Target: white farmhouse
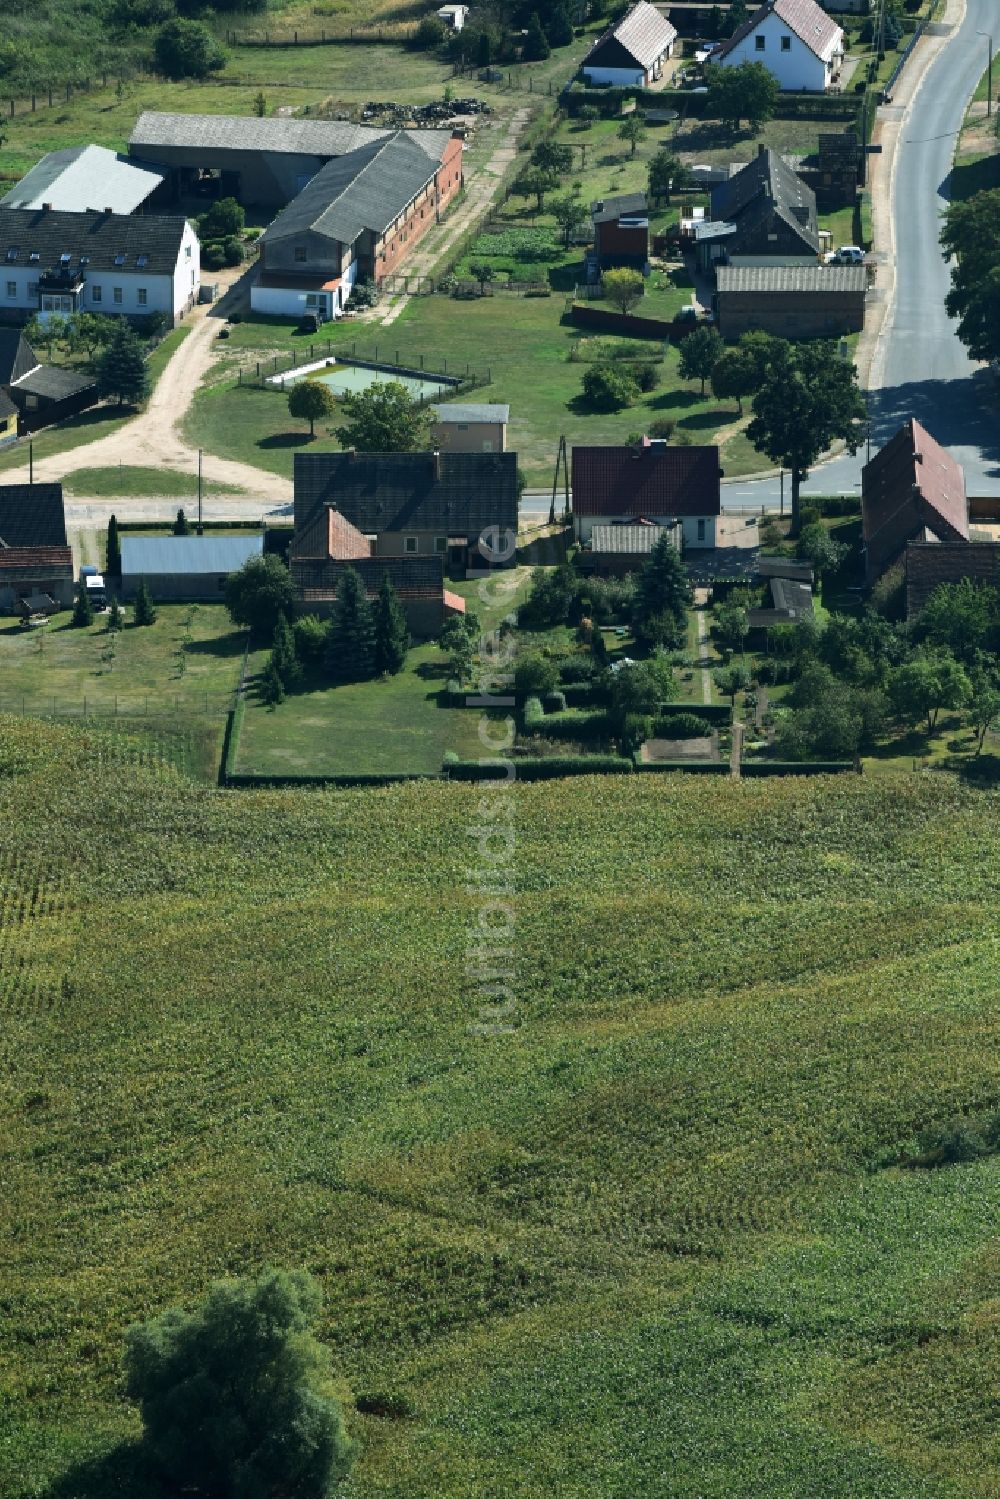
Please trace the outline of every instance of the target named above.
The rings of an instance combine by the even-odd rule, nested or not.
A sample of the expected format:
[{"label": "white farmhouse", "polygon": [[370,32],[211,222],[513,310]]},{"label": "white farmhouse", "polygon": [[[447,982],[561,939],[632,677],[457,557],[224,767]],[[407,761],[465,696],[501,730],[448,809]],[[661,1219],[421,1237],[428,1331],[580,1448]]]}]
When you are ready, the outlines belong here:
[{"label": "white farmhouse", "polygon": [[782,90],[821,92],[829,88],[839,75],[844,55],[844,30],[813,0],[768,0],[712,55],[711,62],[723,66],[736,66],[749,62],[761,62],[773,74]]},{"label": "white farmhouse", "polygon": [[671,57],[677,34],[676,29],[657,8],[646,0],[639,0],[617,24],[599,37],[582,63],[582,72],[587,82],[595,86],[647,87],[662,76],[664,62]]},{"label": "white farmhouse", "polygon": [[38,210],[0,207],[0,316],[7,315],[7,320],[86,311],[136,317],[161,312],[172,325],[196,301],[200,282],[199,241],[190,223],[181,215],[123,215],[107,210],[61,211],[46,204]]}]

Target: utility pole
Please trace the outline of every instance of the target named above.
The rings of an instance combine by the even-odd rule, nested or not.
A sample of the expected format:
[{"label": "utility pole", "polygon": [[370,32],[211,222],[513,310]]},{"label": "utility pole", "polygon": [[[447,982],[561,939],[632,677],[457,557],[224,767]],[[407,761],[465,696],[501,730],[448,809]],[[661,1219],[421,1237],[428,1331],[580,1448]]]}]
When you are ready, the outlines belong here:
[{"label": "utility pole", "polygon": [[203,450],[199,449],[198,454],[198,519],[196,533],[199,537],[203,535],[202,500],[203,496],[202,474],[203,464]]}]

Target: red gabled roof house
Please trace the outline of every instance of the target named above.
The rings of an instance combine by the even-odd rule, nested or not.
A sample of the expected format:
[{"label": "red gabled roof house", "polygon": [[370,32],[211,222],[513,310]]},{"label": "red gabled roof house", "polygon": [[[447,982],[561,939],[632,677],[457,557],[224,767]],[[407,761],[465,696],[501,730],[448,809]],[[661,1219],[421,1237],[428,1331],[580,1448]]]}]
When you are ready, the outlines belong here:
[{"label": "red gabled roof house", "polygon": [[684,547],[714,547],[716,543],[716,521],[721,512],[719,451],[717,446],[672,447],[645,437],[640,445],[574,447],[572,454],[572,505],[574,532],[580,543],[590,542],[593,527],[651,522],[661,527],[681,522]]},{"label": "red gabled roof house", "polygon": [[910,418],[862,470],[862,523],[867,578],[870,584],[902,557],[908,541],[967,542],[969,538],[968,510],[963,469],[916,419]]}]

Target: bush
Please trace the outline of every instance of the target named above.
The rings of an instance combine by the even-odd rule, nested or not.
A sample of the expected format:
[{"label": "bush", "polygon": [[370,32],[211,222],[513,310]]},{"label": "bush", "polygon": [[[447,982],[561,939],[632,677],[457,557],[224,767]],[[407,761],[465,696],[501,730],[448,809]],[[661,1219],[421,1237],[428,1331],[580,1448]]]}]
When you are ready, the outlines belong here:
[{"label": "bush", "polygon": [[642,362],[633,366],[632,373],[641,391],[645,393],[650,392],[658,386],[660,378],[660,370],[654,362]]},{"label": "bush", "polygon": [[554,689],[558,678],[557,668],[552,661],[535,652],[521,657],[516,663],[514,677],[515,692],[519,697],[540,698]]},{"label": "bush", "polygon": [[565,693],[559,690],[555,690],[545,693],[543,700],[543,706],[546,714],[556,713],[565,711],[567,707],[567,699]]},{"label": "bush", "polygon": [[319,666],[324,658],[328,643],[329,631],[329,622],[314,615],[305,615],[295,619],[292,627],[296,652],[303,665]]},{"label": "bush", "polygon": [[649,424],[649,435],[658,438],[668,440],[672,437],[676,427],[676,419],[671,417],[660,417]]},{"label": "bush", "polygon": [[589,406],[598,411],[614,411],[632,405],[639,393],[639,386],[629,371],[620,366],[604,365],[590,368],[585,372],[582,383],[584,396]]},{"label": "bush", "polygon": [[166,77],[175,80],[206,77],[210,72],[222,69],[225,65],[225,55],[210,29],[199,21],[176,18],[169,21],[158,30],[154,43],[154,56],[157,68]]},{"label": "bush", "polygon": [[528,704],[537,704],[537,710],[533,707],[529,718],[527,703],[523,719],[525,732],[541,732],[549,737],[557,739],[590,740],[610,737],[612,729],[607,713],[603,710],[571,709],[556,713],[544,714],[540,700],[532,697]]},{"label": "bush", "polygon": [[215,243],[204,246],[201,256],[202,268],[214,271],[222,269],[226,263],[224,248],[219,244]]},{"label": "bush", "polygon": [[575,684],[592,683],[597,673],[597,668],[592,657],[581,655],[575,655],[566,658],[559,664],[559,677],[562,682],[568,684]]},{"label": "bush", "polygon": [[443,22],[434,15],[424,15],[419,24],[411,44],[415,50],[424,51],[430,51],[442,45],[447,36],[447,30]]},{"label": "bush", "polygon": [[653,724],[653,730],[656,736],[671,739],[683,739],[707,737],[712,733],[712,727],[707,721],[693,713],[683,712],[675,712],[656,717]]},{"label": "bush", "polygon": [[225,241],[222,248],[224,261],[227,266],[236,266],[241,264],[243,260],[243,247],[238,239],[230,238]]}]

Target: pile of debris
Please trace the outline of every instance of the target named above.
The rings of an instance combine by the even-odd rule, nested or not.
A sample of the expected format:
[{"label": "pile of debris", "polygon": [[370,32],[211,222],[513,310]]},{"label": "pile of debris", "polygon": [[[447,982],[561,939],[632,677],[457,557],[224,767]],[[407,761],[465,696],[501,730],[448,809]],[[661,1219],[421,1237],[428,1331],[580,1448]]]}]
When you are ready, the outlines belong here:
[{"label": "pile of debris", "polygon": [[421,125],[449,120],[455,116],[483,114],[488,115],[492,112],[490,105],[474,98],[445,100],[419,105],[398,104],[391,101],[369,101],[361,109],[361,119],[366,122],[384,123],[399,127],[410,120]]}]

